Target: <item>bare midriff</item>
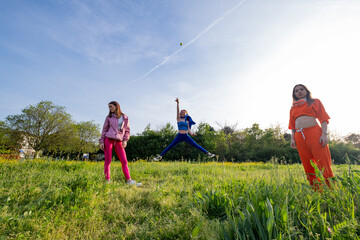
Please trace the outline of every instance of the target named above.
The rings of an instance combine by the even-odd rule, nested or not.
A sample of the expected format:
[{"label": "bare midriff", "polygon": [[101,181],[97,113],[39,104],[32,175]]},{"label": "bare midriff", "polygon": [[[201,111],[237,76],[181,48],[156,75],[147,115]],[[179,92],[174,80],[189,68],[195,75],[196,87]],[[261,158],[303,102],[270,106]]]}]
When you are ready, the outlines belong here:
[{"label": "bare midriff", "polygon": [[178,133],[183,134],[185,134],[189,131],[185,130],[179,130]]},{"label": "bare midriff", "polygon": [[304,115],[303,115],[296,118],[295,123],[295,128],[297,129],[313,127],[313,126],[318,125],[318,124],[315,117]]}]

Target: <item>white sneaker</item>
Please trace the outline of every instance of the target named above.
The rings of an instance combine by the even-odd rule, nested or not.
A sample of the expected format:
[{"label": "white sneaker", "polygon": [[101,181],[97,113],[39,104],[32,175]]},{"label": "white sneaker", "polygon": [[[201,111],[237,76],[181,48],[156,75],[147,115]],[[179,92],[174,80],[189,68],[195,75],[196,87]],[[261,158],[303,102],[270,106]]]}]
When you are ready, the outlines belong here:
[{"label": "white sneaker", "polygon": [[207,154],[208,158],[209,156],[210,158],[215,157],[215,154],[208,152]]},{"label": "white sneaker", "polygon": [[107,184],[111,183],[110,179],[107,179],[106,182]]},{"label": "white sneaker", "polygon": [[138,187],[142,185],[142,183],[138,183],[134,180],[129,180],[128,179],[127,184],[131,186],[133,185],[137,185],[135,186]]},{"label": "white sneaker", "polygon": [[159,155],[155,157],[154,160],[155,161],[159,161],[163,158],[161,157],[163,156]]},{"label": "white sneaker", "polygon": [[135,181],[131,179],[127,181],[127,184],[131,186],[136,184],[136,181]]}]

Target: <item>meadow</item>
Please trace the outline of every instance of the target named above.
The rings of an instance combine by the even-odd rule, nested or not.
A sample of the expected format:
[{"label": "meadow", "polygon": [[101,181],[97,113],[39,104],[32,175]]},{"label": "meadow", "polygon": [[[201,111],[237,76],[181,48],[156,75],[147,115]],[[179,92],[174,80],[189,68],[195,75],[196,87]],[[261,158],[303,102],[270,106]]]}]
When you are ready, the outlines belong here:
[{"label": "meadow", "polygon": [[103,162],[56,161],[43,159],[29,160],[10,160],[0,159],[0,239],[360,239],[359,223],[360,219],[360,165],[337,165],[333,166],[336,177],[331,190],[324,184],[320,185],[321,191],[314,191],[307,182],[301,164],[285,165],[275,163],[231,163],[211,162],[205,163],[180,161],[176,162],[147,162],[141,160],[129,163],[132,178],[144,184],[140,187],[126,185],[121,169],[121,164],[117,161],[112,163],[111,168],[112,183],[106,184],[103,175]]}]

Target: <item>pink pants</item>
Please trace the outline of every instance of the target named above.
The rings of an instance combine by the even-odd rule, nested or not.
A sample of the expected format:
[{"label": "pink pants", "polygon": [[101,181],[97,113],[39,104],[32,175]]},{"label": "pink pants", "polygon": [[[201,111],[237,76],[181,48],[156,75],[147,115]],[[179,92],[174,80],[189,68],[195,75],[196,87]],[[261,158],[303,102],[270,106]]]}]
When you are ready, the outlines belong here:
[{"label": "pink pants", "polygon": [[128,167],[126,154],[124,149],[122,146],[122,142],[114,139],[105,138],[104,143],[104,153],[105,157],[104,170],[105,177],[108,181],[110,178],[110,164],[112,160],[112,151],[114,146],[115,150],[115,151],[121,162],[122,166],[122,170],[124,175],[126,179],[127,180],[131,178],[130,175]]}]

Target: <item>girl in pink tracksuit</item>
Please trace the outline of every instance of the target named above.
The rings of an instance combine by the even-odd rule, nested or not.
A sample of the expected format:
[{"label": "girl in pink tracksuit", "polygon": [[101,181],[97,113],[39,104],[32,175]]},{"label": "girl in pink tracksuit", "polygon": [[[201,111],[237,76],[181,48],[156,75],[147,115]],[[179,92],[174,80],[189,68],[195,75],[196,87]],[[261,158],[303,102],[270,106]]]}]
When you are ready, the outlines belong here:
[{"label": "girl in pink tracksuit", "polygon": [[115,101],[113,101],[108,104],[109,109],[109,113],[105,120],[102,131],[101,138],[99,139],[100,147],[104,152],[105,157],[104,170],[105,177],[108,183],[110,180],[110,164],[112,160],[112,152],[113,147],[120,160],[122,165],[122,170],[126,179],[128,185],[132,185],[136,184],[138,186],[142,184],[137,182],[131,179],[126,155],[124,148],[125,148],[130,137],[130,130],[128,118],[121,110],[119,104]]}]

